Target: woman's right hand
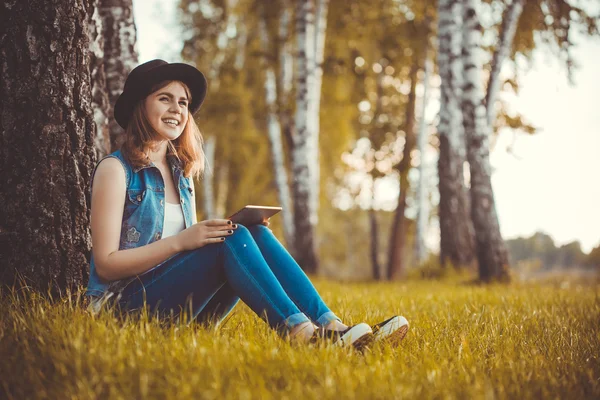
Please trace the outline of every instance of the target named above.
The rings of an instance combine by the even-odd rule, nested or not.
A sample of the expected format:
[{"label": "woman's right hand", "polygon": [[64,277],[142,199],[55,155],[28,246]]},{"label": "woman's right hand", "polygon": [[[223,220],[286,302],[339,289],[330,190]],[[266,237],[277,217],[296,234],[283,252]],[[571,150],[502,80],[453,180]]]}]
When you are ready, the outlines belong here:
[{"label": "woman's right hand", "polygon": [[232,235],[237,225],[233,224],[230,220],[224,219],[213,219],[199,222],[182,231],[177,234],[177,238],[181,251],[192,250],[199,248],[212,243],[221,243],[224,241],[226,236]]}]

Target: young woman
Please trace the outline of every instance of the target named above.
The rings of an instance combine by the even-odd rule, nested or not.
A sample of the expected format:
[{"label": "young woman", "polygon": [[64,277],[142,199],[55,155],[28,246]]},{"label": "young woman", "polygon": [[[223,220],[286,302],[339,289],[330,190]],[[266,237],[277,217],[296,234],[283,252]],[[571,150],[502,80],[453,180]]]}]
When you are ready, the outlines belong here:
[{"label": "young woman", "polygon": [[328,337],[340,345],[362,346],[373,339],[397,342],[403,338],[408,328],[407,320],[398,316],[371,327],[364,322],[348,328],[326,305],[299,266],[268,228],[268,220],[261,225],[247,226],[237,225],[226,219],[196,220],[194,184],[191,179],[203,173],[204,159],[201,134],[193,118],[205,98],[207,85],[204,75],[194,67],[184,64],[153,60],[136,67],[130,74],[114,109],[115,119],[126,131],[124,144],[121,149],[100,160],[92,176],[92,197],[91,224],[93,251],[87,295],[92,296],[92,305],[97,308],[111,297],[124,309],[138,309],[145,305],[160,313],[190,311],[197,320],[219,322],[229,313],[240,299],[273,328],[297,341],[313,341]]}]

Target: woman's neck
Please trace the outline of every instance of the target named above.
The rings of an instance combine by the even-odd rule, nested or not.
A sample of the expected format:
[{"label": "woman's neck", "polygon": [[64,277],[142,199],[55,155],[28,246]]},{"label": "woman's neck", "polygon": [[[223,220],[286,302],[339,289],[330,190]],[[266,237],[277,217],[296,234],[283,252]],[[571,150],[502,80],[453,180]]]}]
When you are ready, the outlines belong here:
[{"label": "woman's neck", "polygon": [[148,154],[148,158],[155,164],[163,165],[167,163],[166,156],[168,142],[169,141],[165,140],[161,142],[155,147],[150,148]]}]

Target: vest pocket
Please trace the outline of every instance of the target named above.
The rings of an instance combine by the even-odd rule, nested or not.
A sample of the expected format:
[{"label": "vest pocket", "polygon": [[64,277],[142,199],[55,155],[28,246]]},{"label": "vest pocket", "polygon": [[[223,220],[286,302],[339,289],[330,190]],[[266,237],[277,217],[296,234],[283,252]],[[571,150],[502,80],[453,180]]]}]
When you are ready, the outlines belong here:
[{"label": "vest pocket", "polygon": [[139,205],[142,201],[144,199],[146,190],[132,189],[131,190],[127,190],[127,197],[131,203],[136,204],[134,205]]}]

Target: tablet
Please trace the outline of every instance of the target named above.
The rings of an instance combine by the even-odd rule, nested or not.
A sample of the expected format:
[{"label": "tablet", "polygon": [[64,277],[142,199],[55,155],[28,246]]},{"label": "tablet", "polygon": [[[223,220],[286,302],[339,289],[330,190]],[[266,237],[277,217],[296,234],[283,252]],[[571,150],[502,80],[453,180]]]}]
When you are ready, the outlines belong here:
[{"label": "tablet", "polygon": [[282,207],[263,206],[253,205],[248,205],[228,217],[232,222],[241,224],[247,226],[261,224],[263,220],[269,218],[282,210]]}]

